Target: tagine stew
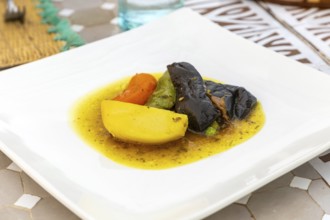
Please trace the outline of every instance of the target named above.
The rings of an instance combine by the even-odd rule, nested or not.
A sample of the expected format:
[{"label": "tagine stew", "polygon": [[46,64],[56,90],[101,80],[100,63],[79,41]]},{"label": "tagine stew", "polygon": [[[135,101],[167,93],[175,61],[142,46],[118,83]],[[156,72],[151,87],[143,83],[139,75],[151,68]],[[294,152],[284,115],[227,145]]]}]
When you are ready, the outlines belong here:
[{"label": "tagine stew", "polygon": [[[182,71],[197,72],[190,64],[184,63],[175,63],[168,66],[168,70],[176,91],[173,106],[168,106],[169,110],[179,112],[188,115],[189,124],[184,136],[168,142],[159,144],[151,144],[137,143],[116,138],[106,128],[102,119],[101,103],[105,100],[112,100],[123,92],[130,82],[131,77],[126,78],[111,84],[92,92],[84,97],[76,103],[72,112],[72,122],[74,129],[85,142],[105,156],[114,161],[120,164],[135,168],[150,169],[162,169],[180,166],[194,162],[218,154],[242,143],[257,134],[262,128],[265,122],[265,116],[260,102],[251,94],[243,88],[228,85],[218,84],[208,80],[197,80],[193,87],[202,82],[205,85],[196,89],[201,90],[205,89],[206,99],[212,100],[207,105],[216,106],[211,114],[215,115],[213,121],[205,125],[201,125],[200,118],[200,112],[194,113],[199,109],[187,110],[183,110],[187,106],[194,106],[194,103],[178,103],[184,101],[189,102],[190,96],[194,91],[177,82],[177,80],[188,81]],[[158,82],[163,74],[151,74]],[[213,126],[216,120],[217,125],[214,129],[204,128]],[[196,76],[189,76],[192,80],[196,80]],[[199,103],[204,102],[203,100],[192,100]],[[234,94],[230,101],[228,95]],[[196,97],[202,97],[199,93]],[[152,126],[156,127],[159,125],[155,124]],[[237,103],[242,101],[246,103]],[[210,106],[207,106],[209,112]],[[195,97],[193,93],[192,99]]]}]

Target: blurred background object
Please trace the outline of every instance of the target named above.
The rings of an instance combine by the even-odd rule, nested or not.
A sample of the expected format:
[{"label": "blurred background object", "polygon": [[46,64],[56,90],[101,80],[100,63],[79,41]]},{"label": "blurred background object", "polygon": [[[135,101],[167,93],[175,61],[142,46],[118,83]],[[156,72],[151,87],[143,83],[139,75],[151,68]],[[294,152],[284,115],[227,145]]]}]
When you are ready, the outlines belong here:
[{"label": "blurred background object", "polygon": [[184,1],[182,0],[155,0],[151,1],[139,0],[118,0],[119,24],[122,30],[129,30],[142,25],[167,14],[179,8],[183,7]]},{"label": "blurred background object", "polygon": [[7,9],[5,13],[4,18],[6,22],[13,21],[17,21],[17,20],[21,22],[22,23],[24,23],[25,13],[25,7],[22,7],[22,9],[18,8],[15,3],[14,0],[7,0]]},{"label": "blurred background object", "polygon": [[265,2],[269,2],[278,4],[283,5],[292,5],[304,7],[311,7],[326,8],[330,8],[330,0],[264,0]]}]

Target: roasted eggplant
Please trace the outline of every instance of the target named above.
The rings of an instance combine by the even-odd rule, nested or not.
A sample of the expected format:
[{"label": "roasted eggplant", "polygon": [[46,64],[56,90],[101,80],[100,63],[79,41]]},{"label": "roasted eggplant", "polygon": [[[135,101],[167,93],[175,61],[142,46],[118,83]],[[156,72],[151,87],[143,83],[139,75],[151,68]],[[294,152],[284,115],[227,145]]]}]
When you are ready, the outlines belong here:
[{"label": "roasted eggplant", "polygon": [[220,111],[213,105],[209,97],[207,96],[205,87],[204,82],[200,74],[191,64],[184,62],[170,64],[167,67],[169,73],[176,92],[176,97],[175,110],[176,112],[188,115],[189,125],[188,129],[194,132],[201,133],[205,131],[220,115]]},{"label": "roasted eggplant", "polygon": [[242,87],[224,84],[218,83],[211,81],[204,81],[206,88],[207,92],[209,96],[212,101],[221,111],[222,119],[226,121],[234,119],[244,119],[251,111],[257,102],[257,98],[244,88]]}]

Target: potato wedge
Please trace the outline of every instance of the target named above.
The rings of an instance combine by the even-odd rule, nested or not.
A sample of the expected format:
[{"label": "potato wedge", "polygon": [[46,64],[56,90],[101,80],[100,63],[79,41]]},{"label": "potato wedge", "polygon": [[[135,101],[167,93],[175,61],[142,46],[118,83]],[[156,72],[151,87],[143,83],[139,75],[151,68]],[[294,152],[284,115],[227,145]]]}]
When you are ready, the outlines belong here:
[{"label": "potato wedge", "polygon": [[104,100],[101,104],[101,108],[102,120],[105,127],[114,137],[123,141],[127,142],[147,144],[160,144],[176,140],[184,136],[188,126],[188,118],[185,114],[180,114],[167,110],[134,104],[111,100]]}]

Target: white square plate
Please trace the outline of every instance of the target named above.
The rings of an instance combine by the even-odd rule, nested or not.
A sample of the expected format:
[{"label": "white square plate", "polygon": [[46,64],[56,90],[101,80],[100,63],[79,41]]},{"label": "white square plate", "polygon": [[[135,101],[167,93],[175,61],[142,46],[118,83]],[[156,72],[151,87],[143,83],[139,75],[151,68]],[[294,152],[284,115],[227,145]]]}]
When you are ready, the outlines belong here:
[{"label": "white square plate", "polygon": [[[0,72],[0,149],[5,153],[41,185],[75,213],[84,219],[197,219],[202,218],[222,208],[321,153],[329,148],[330,118],[330,78],[326,75],[245,40],[227,31],[188,9],[182,9],[164,18],[143,27],[29,64]],[[159,72],[165,70],[168,63],[186,61],[192,63],[202,74],[231,84],[243,86],[256,95],[263,105],[266,116],[265,126],[258,134],[248,141],[225,152],[191,164],[175,168],[156,171],[128,168],[114,163],[85,144],[71,128],[69,113],[74,103],[87,93],[123,77],[139,72]]]}]

